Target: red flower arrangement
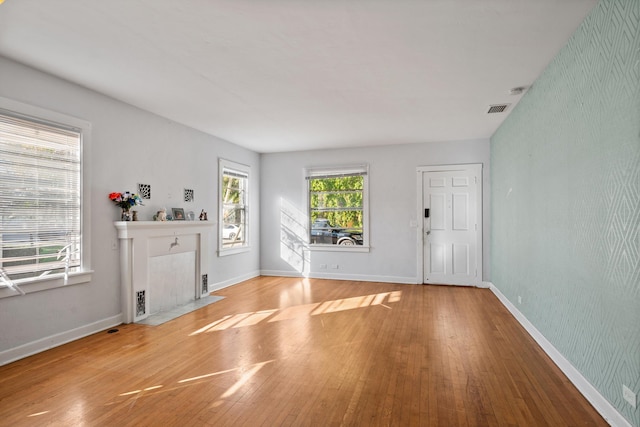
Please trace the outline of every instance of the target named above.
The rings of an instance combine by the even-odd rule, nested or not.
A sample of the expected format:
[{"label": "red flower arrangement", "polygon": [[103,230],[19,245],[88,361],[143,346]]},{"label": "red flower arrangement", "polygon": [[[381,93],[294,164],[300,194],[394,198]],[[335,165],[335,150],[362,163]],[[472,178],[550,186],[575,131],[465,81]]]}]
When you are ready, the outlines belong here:
[{"label": "red flower arrangement", "polygon": [[109,199],[113,201],[119,207],[126,211],[130,210],[134,206],[139,205],[143,205],[142,200],[139,195],[128,192],[122,193],[117,192],[109,193]]}]

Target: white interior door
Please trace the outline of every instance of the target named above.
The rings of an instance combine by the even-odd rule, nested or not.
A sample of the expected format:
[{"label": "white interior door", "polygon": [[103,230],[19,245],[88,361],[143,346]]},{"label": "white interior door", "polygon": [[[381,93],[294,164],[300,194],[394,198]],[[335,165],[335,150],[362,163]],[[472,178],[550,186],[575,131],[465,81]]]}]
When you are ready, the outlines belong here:
[{"label": "white interior door", "polygon": [[423,282],[432,284],[477,285],[481,283],[482,248],[481,193],[481,165],[443,166],[423,169],[422,175],[423,267]]}]

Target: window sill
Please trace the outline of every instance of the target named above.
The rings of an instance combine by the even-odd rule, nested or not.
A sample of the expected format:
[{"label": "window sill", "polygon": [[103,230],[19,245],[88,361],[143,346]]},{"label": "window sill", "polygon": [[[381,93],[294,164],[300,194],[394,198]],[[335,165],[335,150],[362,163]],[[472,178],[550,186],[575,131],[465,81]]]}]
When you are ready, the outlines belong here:
[{"label": "window sill", "polygon": [[338,245],[317,245],[309,245],[309,250],[312,252],[359,252],[361,253],[370,252],[370,246],[352,245],[344,245],[346,246]]},{"label": "window sill", "polygon": [[[89,270],[89,271],[78,272],[69,274],[68,280],[66,284],[65,283],[63,274],[57,274],[39,278],[29,279],[25,279],[16,283],[17,286],[26,294],[54,289],[69,286],[90,282],[92,277],[93,271]],[[0,284],[0,299],[10,297],[22,295],[17,291],[10,288],[4,284]]]}]

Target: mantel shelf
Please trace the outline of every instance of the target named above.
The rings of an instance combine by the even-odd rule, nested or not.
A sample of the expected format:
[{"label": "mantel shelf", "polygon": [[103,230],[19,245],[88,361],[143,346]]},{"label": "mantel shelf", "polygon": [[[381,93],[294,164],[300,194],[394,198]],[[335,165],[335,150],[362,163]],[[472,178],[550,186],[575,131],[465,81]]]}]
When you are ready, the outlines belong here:
[{"label": "mantel shelf", "polygon": [[196,234],[204,232],[210,232],[214,230],[215,222],[205,221],[115,221],[115,226],[118,231],[118,238],[123,239],[145,236],[161,236],[185,234]]}]

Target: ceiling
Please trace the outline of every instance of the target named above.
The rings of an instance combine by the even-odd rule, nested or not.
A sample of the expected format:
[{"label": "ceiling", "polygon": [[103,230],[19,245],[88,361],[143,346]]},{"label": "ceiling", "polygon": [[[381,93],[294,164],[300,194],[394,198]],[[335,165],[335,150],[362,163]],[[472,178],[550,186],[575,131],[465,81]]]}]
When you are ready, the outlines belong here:
[{"label": "ceiling", "polygon": [[[597,0],[193,0],[189,1],[135,0],[7,0],[0,5],[0,54],[183,124],[260,153],[489,138],[523,95],[509,95],[510,88],[531,85],[562,47],[595,4]],[[490,104],[511,103],[505,113],[487,114]]]}]

